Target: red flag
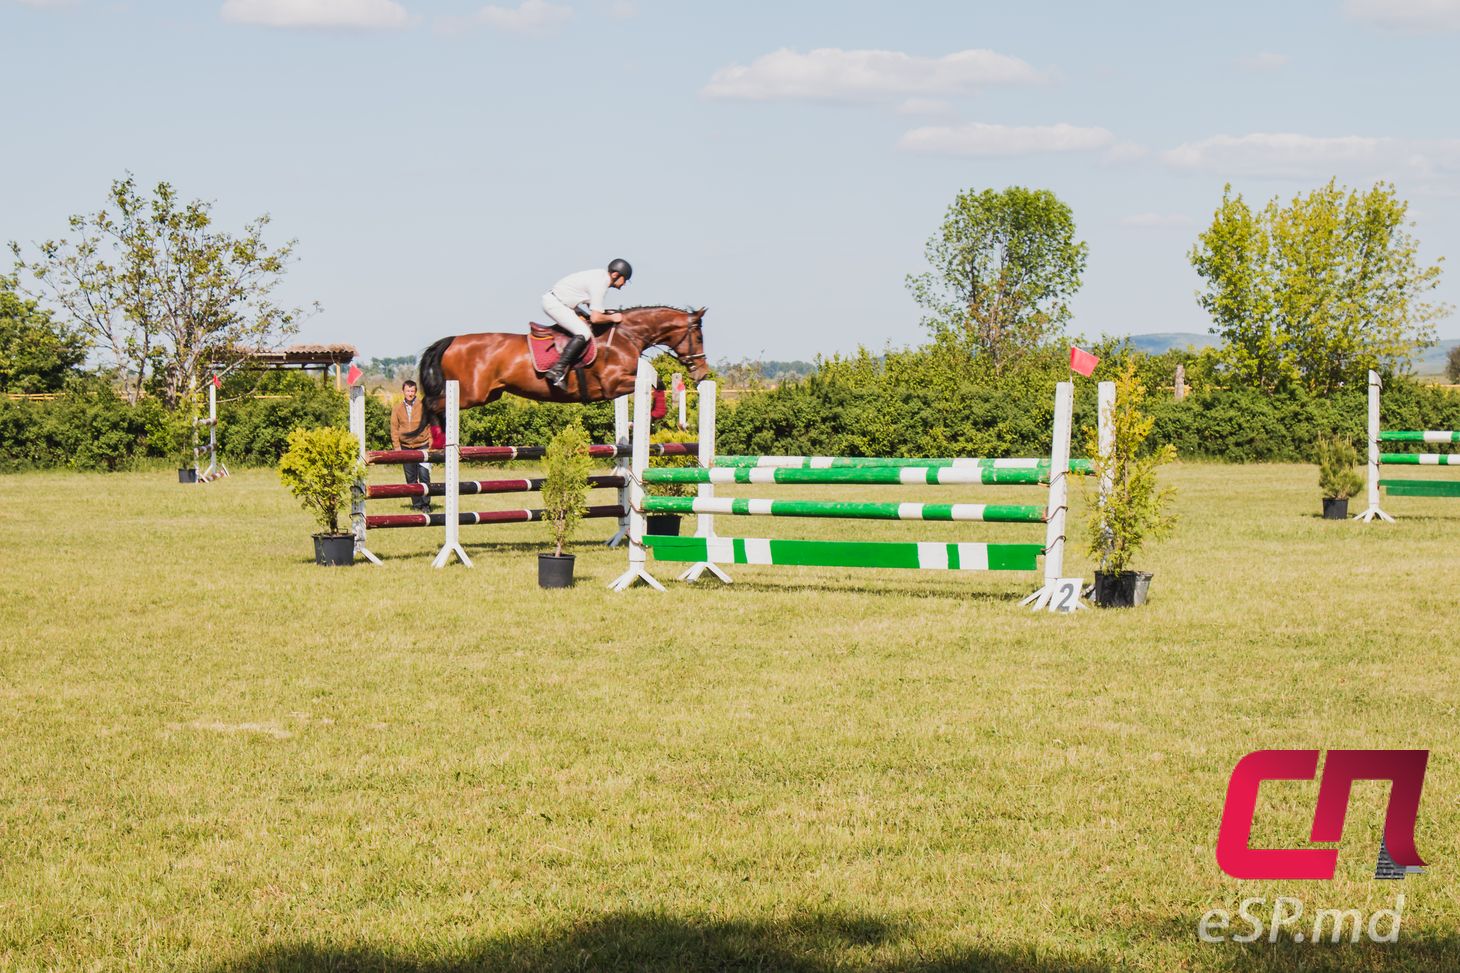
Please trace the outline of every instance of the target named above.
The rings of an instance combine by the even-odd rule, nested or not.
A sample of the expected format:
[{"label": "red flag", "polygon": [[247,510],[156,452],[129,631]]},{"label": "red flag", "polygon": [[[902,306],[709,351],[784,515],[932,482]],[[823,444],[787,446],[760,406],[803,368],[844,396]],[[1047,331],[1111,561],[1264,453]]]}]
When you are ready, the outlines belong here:
[{"label": "red flag", "polygon": [[211,378],[212,383],[215,388],[221,389],[221,380],[217,374],[213,374]]},{"label": "red flag", "polygon": [[1070,370],[1086,377],[1090,377],[1100,361],[1098,357],[1073,345],[1070,352]]},{"label": "red flag", "polygon": [[353,385],[358,382],[364,373],[352,362],[346,376],[347,385]]}]

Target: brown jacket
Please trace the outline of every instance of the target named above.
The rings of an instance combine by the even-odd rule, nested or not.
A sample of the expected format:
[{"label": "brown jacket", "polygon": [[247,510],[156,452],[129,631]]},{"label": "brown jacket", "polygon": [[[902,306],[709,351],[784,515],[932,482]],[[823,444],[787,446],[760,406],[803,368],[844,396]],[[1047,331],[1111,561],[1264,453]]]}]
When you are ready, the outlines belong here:
[{"label": "brown jacket", "polygon": [[393,449],[420,449],[429,448],[431,439],[429,425],[415,436],[410,435],[415,428],[421,425],[423,410],[422,399],[418,396],[412,406],[411,418],[407,418],[405,401],[401,400],[395,404],[391,412],[390,430]]}]

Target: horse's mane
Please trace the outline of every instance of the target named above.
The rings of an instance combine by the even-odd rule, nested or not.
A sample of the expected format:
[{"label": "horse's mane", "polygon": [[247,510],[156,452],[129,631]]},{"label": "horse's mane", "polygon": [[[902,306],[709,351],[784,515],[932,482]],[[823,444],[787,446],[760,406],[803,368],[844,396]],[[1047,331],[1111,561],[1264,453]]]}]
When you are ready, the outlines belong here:
[{"label": "horse's mane", "polygon": [[623,307],[617,309],[620,313],[641,310],[672,310],[682,313],[691,314],[695,309],[688,307],[684,307],[669,305],[638,305]]}]

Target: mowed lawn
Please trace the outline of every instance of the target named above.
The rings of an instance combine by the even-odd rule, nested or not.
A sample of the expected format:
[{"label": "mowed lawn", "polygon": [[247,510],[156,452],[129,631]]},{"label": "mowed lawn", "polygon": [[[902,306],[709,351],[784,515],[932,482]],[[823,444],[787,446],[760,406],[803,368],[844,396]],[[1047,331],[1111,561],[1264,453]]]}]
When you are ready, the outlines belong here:
[{"label": "mowed lawn", "polygon": [[[268,470],[185,488],[170,474],[0,476],[0,970],[900,970],[1460,970],[1460,501],[1395,498],[1396,526],[1323,522],[1312,467],[1178,465],[1165,478],[1179,488],[1179,531],[1140,560],[1156,574],[1149,607],[1054,617],[1018,608],[1032,575],[730,567],[734,586],[675,584],[676,565],[651,566],[672,591],[607,592],[626,557],[601,547],[611,522],[585,522],[576,589],[542,593],[535,585],[541,526],[462,528],[477,568],[431,569],[440,529],[372,533],[386,566],[328,570],[310,564],[310,523]],[[1334,882],[1235,882],[1218,870],[1213,852],[1227,779],[1240,756],[1260,748],[1428,748],[1431,754],[1417,837],[1430,869],[1401,883],[1372,880],[1387,786],[1358,784]],[[1397,945],[1200,944],[1195,931],[1203,912],[1254,896],[1297,895],[1307,908],[1388,909],[1406,897]],[[761,536],[1039,541],[1034,527],[721,518],[722,533]],[[1030,489],[743,487],[743,496],[1040,502]],[[1254,842],[1291,846],[1307,836],[1316,783],[1266,784]],[[463,510],[521,505],[511,497],[463,498]],[[1077,536],[1067,569],[1090,574]]]}]

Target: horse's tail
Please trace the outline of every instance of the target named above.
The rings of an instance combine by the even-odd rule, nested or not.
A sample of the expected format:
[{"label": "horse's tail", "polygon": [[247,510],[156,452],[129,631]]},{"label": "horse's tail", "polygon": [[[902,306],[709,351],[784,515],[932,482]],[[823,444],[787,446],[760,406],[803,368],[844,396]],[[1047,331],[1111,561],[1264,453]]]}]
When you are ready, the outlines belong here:
[{"label": "horse's tail", "polygon": [[421,424],[409,435],[420,435],[430,424],[441,425],[444,421],[444,415],[433,408],[432,402],[444,396],[445,382],[442,360],[445,352],[455,339],[452,335],[433,342],[422,354],[418,366],[418,382],[423,404]]}]

